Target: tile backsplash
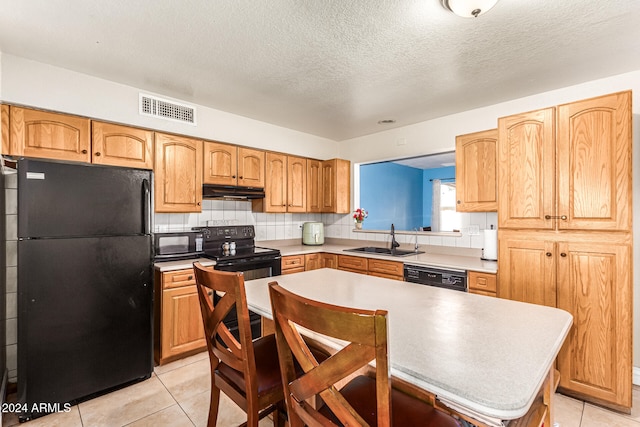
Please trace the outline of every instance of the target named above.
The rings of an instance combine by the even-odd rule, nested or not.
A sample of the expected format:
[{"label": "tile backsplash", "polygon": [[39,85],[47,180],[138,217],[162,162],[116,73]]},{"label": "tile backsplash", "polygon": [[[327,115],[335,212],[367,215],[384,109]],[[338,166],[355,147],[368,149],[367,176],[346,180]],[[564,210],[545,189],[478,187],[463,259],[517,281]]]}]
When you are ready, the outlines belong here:
[{"label": "tile backsplash", "polygon": [[[387,241],[389,236],[385,234],[371,234],[364,232],[354,232],[354,224],[351,214],[315,214],[269,213],[256,213],[251,211],[251,201],[204,200],[202,213],[174,214],[155,213],[155,232],[178,231],[197,226],[232,224],[255,225],[257,241],[272,240],[302,239],[302,224],[309,221],[322,222],[325,226],[325,237],[346,239]],[[417,242],[421,245],[448,246],[481,249],[484,243],[482,231],[492,225],[497,226],[497,213],[492,211],[487,213],[461,213],[462,224],[460,237],[453,237],[420,235]],[[415,237],[411,235],[398,235],[397,240],[402,243],[414,243]],[[469,234],[470,226],[477,226],[479,233]]]}]

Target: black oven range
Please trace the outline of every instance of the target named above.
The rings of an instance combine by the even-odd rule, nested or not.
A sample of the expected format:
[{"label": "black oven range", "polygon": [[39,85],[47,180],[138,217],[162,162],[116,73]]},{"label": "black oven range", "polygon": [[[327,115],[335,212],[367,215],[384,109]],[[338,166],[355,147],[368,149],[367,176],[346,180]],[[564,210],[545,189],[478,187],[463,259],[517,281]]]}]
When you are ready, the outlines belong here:
[{"label": "black oven range", "polygon": [[[194,258],[201,256],[212,259],[216,261],[214,269],[223,271],[242,272],[246,280],[275,276],[281,274],[281,255],[279,250],[255,246],[255,228],[251,225],[229,225],[227,226],[217,226],[195,227],[190,232],[202,235],[203,243],[203,249]],[[261,316],[249,311],[252,334],[254,338],[261,336]],[[238,337],[238,326],[236,313],[233,311],[223,320],[234,336]],[[215,293],[214,300],[219,298]]]}]

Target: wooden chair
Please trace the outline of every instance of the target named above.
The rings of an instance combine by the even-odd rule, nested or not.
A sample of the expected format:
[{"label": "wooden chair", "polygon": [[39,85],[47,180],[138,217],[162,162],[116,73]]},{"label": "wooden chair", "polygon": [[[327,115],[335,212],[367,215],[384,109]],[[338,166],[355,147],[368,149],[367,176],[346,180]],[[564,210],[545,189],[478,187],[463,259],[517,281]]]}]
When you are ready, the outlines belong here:
[{"label": "wooden chair", "polygon": [[[217,420],[220,392],[221,390],[247,413],[247,421],[244,425],[258,427],[258,420],[274,411],[274,424],[282,427],[283,421],[278,407],[284,408],[282,401],[284,396],[279,366],[275,336],[271,334],[252,341],[243,274],[238,272],[225,272],[204,268],[201,264],[196,262],[194,268],[211,369],[211,397],[207,427],[215,427]],[[223,321],[234,306],[237,312],[239,331],[239,342],[230,332]],[[210,294],[210,290],[225,295],[214,305]]]},{"label": "wooden chair", "polygon": [[[390,426],[459,427],[460,423],[456,419],[425,402],[394,389],[390,386],[387,341],[387,312],[383,310],[370,311],[331,305],[307,299],[287,291],[275,282],[270,282],[269,288],[285,395],[290,427],[339,425],[386,427]],[[326,360],[319,362],[313,356],[295,325],[326,336],[337,338],[346,342],[346,346]],[[375,359],[374,378],[369,375],[357,375],[338,391],[335,384],[368,366]],[[326,405],[318,410],[309,404],[309,400],[319,395]],[[306,373],[298,377],[294,370],[295,359]]]}]

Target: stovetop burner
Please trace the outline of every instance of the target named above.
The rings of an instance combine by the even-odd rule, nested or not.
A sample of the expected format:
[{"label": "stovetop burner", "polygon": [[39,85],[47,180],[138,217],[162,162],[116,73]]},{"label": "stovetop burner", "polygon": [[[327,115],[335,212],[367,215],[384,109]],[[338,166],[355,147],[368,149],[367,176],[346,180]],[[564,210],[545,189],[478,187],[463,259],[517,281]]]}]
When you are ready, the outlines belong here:
[{"label": "stovetop burner", "polygon": [[217,260],[237,260],[263,258],[272,258],[280,256],[279,250],[255,246],[255,230],[253,225],[240,225],[238,226],[226,226],[196,227],[192,230],[201,231],[204,237],[204,252],[207,257]]}]

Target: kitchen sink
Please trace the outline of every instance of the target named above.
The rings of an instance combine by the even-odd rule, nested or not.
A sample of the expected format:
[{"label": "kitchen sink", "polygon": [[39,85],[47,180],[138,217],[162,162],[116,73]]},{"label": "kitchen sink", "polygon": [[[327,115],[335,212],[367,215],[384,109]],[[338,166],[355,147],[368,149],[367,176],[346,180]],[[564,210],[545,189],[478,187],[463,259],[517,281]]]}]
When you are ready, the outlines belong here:
[{"label": "kitchen sink", "polygon": [[381,255],[386,255],[400,257],[407,256],[424,253],[424,251],[407,250],[395,249],[393,250],[388,248],[376,247],[359,247],[361,248],[345,249],[345,251],[355,252],[376,254]]}]

